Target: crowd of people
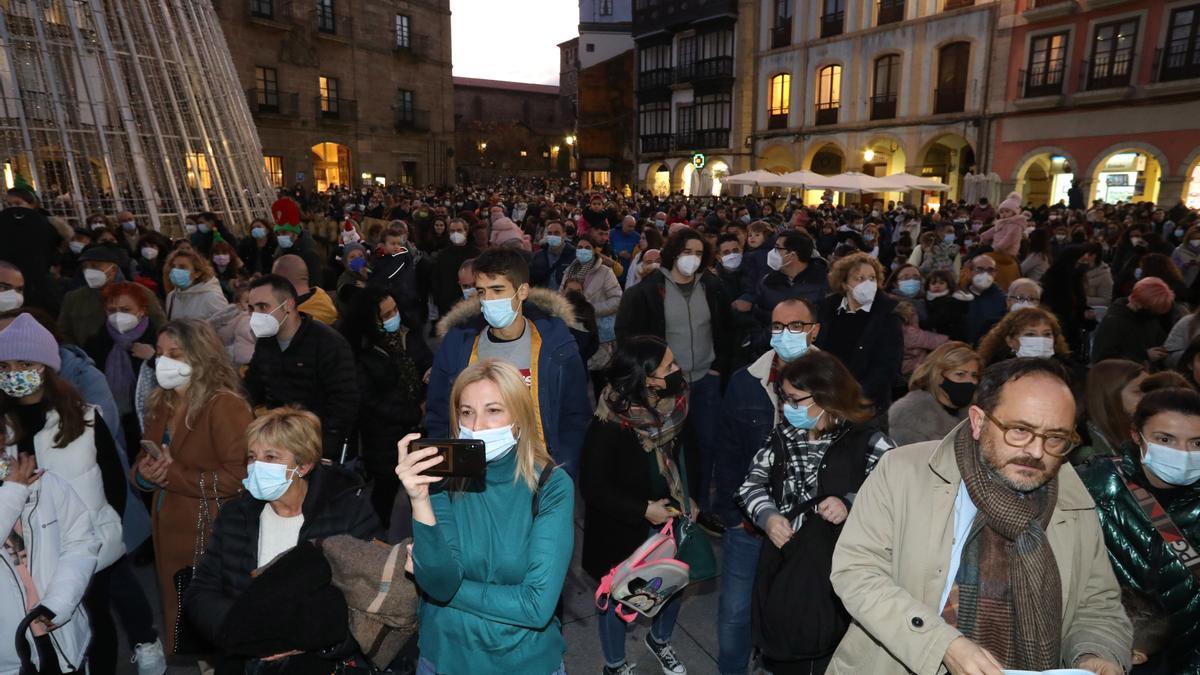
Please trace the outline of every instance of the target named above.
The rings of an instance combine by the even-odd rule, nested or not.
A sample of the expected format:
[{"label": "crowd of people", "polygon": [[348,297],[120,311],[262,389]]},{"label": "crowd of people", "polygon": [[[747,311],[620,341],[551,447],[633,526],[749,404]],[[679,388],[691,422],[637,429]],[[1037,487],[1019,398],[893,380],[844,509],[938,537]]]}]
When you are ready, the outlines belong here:
[{"label": "crowd of people", "polygon": [[[566,673],[560,599],[575,547],[576,501],[582,518],[582,574],[598,585],[650,539],[670,531],[694,582],[716,579],[720,673],[980,673],[1078,668],[1102,675],[1200,673],[1200,215],[1181,204],[1166,210],[1147,203],[1029,206],[1014,192],[998,204],[950,202],[937,210],[888,201],[807,206],[791,195],[698,197],[581,189],[570,182],[510,179],[495,185],[418,189],[403,185],[283,191],[269,218],[227,224],[211,212],[194,215],[171,237],[126,212],[92,215],[76,228],[49,214],[26,185],[9,190],[0,219],[0,511],[0,635],[20,634],[18,652],[0,651],[0,673],[117,673],[118,624],[141,675],[162,675],[168,656],[191,656],[218,673]],[[688,673],[671,640],[686,594],[662,591],[644,645],[665,675]],[[596,620],[604,674],[637,673],[625,647],[630,611],[600,600]],[[431,472],[447,459],[418,438],[481,441],[485,476],[449,479]],[[153,558],[164,631],[133,570]],[[650,597],[661,580],[638,580]]]}]

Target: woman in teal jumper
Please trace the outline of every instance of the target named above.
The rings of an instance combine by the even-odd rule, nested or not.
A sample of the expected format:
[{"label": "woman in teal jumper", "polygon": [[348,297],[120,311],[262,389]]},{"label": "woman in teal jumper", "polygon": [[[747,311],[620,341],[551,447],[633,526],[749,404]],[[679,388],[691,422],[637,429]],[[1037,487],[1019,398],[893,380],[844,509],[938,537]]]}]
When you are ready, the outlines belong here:
[{"label": "woman in teal jumper", "polygon": [[489,359],[468,367],[455,379],[450,398],[450,426],[459,438],[484,440],[488,462],[486,479],[461,489],[422,473],[442,460],[431,447],[409,453],[408,446],[419,434],[411,434],[400,440],[397,473],[412,503],[414,534],[409,568],[423,594],[421,602],[418,675],[446,675],[494,673],[544,675],[564,674],[563,655],[566,647],[555,611],[573,551],[574,488],[566,472],[554,466],[540,435],[530,394],[518,369],[505,362]]}]

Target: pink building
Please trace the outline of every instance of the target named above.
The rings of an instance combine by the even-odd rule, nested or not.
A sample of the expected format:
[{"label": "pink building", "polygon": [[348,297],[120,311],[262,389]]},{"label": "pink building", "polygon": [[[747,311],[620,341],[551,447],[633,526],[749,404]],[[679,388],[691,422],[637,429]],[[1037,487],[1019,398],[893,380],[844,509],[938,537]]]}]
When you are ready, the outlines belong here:
[{"label": "pink building", "polygon": [[995,67],[1008,71],[992,80],[1004,82],[1004,100],[991,128],[993,153],[989,167],[1033,203],[1054,203],[1065,200],[1073,179],[1083,188],[1086,204],[1093,199],[1152,201],[1169,208],[1182,200],[1200,209],[1200,0],[1010,0],[1013,12],[1001,17],[998,35],[1008,34],[1007,59],[1002,59],[1004,39],[998,40]]}]

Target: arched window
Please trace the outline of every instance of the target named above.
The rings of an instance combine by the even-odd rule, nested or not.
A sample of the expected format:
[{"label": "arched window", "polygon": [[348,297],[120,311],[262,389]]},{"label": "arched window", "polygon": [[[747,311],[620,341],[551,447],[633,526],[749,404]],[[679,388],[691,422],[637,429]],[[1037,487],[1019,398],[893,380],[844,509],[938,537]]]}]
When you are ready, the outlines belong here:
[{"label": "arched window", "polygon": [[947,44],[939,50],[938,73],[935,94],[935,114],[964,112],[969,75],[970,44],[964,41]]},{"label": "arched window", "polygon": [[816,102],[816,125],[834,124],[838,123],[838,116],[840,105],[840,94],[842,70],[841,65],[829,65],[818,70]]},{"label": "arched window", "polygon": [[768,128],[773,129],[779,129],[788,127],[788,117],[790,109],[790,74],[782,73],[772,76],[769,81],[768,102],[769,121]]},{"label": "arched window", "polygon": [[892,119],[896,117],[897,104],[900,70],[900,55],[889,54],[875,60],[873,90],[871,102],[871,120]]}]

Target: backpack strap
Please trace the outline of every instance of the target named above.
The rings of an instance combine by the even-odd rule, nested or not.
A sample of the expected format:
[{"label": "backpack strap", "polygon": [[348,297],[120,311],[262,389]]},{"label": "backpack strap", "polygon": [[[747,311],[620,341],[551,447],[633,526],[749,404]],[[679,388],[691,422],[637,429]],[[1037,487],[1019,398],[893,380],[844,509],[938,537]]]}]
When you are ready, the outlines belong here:
[{"label": "backpack strap", "polygon": [[1166,510],[1149,491],[1135,483],[1122,473],[1120,457],[1112,457],[1111,460],[1118,475],[1134,498],[1140,508],[1167,546],[1179,561],[1196,579],[1200,582],[1200,555],[1178,526],[1170,517]]},{"label": "backpack strap", "polygon": [[556,466],[552,462],[545,465],[540,475],[538,483],[532,497],[531,510],[532,518],[536,519],[540,511],[540,495],[544,487],[549,481]]}]

